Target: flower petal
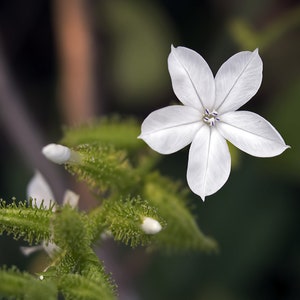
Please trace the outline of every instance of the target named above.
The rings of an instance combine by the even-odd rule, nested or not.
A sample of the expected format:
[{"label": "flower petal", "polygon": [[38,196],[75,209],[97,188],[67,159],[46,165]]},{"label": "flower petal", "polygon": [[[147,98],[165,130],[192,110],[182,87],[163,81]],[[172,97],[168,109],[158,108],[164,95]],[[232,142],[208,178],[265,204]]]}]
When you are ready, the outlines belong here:
[{"label": "flower petal", "polygon": [[223,186],[229,177],[231,165],[231,159],[227,144],[225,140],[218,132],[215,128],[211,128],[207,126],[203,126],[195,137],[190,148],[187,175],[187,179],[189,186],[193,192],[201,197],[204,202],[205,196],[213,194]]},{"label": "flower petal", "polygon": [[41,174],[40,172],[36,171],[35,175],[33,177],[30,181],[27,186],[27,197],[30,198],[30,197],[35,201],[35,205],[39,208],[42,203],[43,200],[43,206],[47,209],[49,208],[51,203],[55,202],[53,194],[50,187],[45,179]]},{"label": "flower petal", "polygon": [[53,258],[55,253],[59,251],[60,248],[54,243],[50,242],[45,242],[45,240],[42,244],[43,249],[46,251],[49,256],[49,257]]},{"label": "flower petal", "polygon": [[269,122],[262,117],[254,113],[246,111],[237,111],[233,112],[229,112],[221,116],[217,126],[217,128],[224,138],[243,151],[251,155],[259,157],[270,157],[278,155],[288,148],[280,134],[277,131]]},{"label": "flower petal", "polygon": [[212,110],[213,108],[215,93],[215,86],[213,74],[205,60],[196,52],[190,49],[183,47],[179,47],[175,48],[172,46],[170,54],[168,58],[168,66],[174,92],[180,101],[185,105],[193,107],[203,112],[205,108]]},{"label": "flower petal", "polygon": [[142,132],[138,138],[142,139],[154,150],[162,154],[168,154],[173,153],[181,149],[190,143],[199,129],[203,124],[201,121],[201,113],[192,107],[177,105],[173,106],[169,106],[152,112],[144,121],[141,128]]},{"label": "flower petal", "polygon": [[262,77],[262,71],[263,65],[257,49],[252,52],[247,51],[239,52],[227,60],[220,68],[215,77],[216,91],[216,98],[215,109],[219,114],[236,110],[250,100],[256,93],[261,85]]},{"label": "flower petal", "polygon": [[41,250],[43,250],[43,246],[41,245],[37,245],[35,246],[21,246],[20,249],[23,255],[27,256],[31,255],[31,254]]},{"label": "flower petal", "polygon": [[67,189],[64,194],[63,201],[63,205],[69,205],[73,208],[76,208],[78,205],[79,200],[80,196],[72,191]]}]

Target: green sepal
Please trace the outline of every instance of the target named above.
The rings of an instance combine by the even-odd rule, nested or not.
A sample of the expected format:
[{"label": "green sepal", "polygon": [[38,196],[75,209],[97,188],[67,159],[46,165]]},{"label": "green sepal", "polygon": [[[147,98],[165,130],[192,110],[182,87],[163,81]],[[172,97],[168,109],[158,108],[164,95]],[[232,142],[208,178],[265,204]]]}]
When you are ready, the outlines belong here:
[{"label": "green sepal", "polygon": [[106,192],[108,190],[115,190],[127,194],[134,186],[138,187],[139,177],[132,167],[126,156],[126,152],[121,150],[117,150],[112,146],[102,146],[95,144],[90,145],[84,144],[76,147],[75,150],[80,155],[82,159],[80,163],[66,165],[66,169],[72,174],[76,176],[78,180],[86,182],[95,192],[102,193]]},{"label": "green sepal", "polygon": [[50,221],[54,214],[52,210],[53,205],[46,210],[42,203],[41,207],[37,207],[31,199],[27,202],[18,202],[17,203],[15,199],[11,204],[7,204],[4,200],[0,199],[0,234],[4,234],[2,233],[5,232],[13,235],[15,239],[23,238],[24,240],[29,242],[30,244],[34,243],[38,243],[44,240],[50,241],[51,239]]},{"label": "green sepal", "polygon": [[132,247],[135,247],[139,245],[145,246],[150,244],[154,237],[151,235],[147,234],[141,229],[141,225],[145,217],[149,217],[158,221],[162,226],[162,231],[166,225],[166,223],[162,217],[160,217],[159,213],[155,206],[151,205],[149,201],[145,200],[138,196],[136,197],[132,197],[128,196],[127,198],[115,199],[109,199],[104,202],[98,217],[99,222],[116,241],[120,241]]}]

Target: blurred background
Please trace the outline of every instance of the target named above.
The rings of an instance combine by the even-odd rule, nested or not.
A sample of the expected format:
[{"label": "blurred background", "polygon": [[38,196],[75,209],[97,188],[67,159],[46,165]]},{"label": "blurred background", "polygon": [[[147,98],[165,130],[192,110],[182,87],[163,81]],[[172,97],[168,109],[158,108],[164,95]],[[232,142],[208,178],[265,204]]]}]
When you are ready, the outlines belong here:
[{"label": "blurred background", "polygon": [[[207,300],[300,299],[300,204],[299,200],[300,164],[299,112],[300,104],[300,2],[295,0],[213,0],[209,1],[143,0],[94,0],[42,1],[0,0],[0,197],[8,200],[15,196],[18,200],[26,199],[26,185],[37,168],[49,179],[59,203],[64,189],[74,185],[61,167],[54,166],[41,157],[40,150],[43,145],[60,140],[63,125],[75,125],[97,117],[114,113],[135,116],[141,121],[152,111],[176,101],[167,69],[167,60],[171,44],[192,48],[204,57],[215,73],[223,62],[238,51],[259,49],[264,65],[263,82],[258,94],[244,107],[263,116],[273,124],[292,148],[276,158],[258,159],[235,150],[233,154],[233,169],[228,182],[218,193],[207,198],[205,203],[191,193],[191,198],[200,228],[219,242],[220,253],[211,255],[193,253],[169,255],[159,254],[146,255],[142,249],[132,251],[124,247],[108,245],[98,251],[108,270],[112,271],[119,285],[120,299],[192,299]],[[0,264],[15,265],[22,269],[37,270],[36,256],[25,258],[18,247],[24,243],[5,236],[0,236]],[[178,153],[163,157],[160,172],[185,182],[188,148]],[[84,187],[72,186],[85,199]],[[91,200],[81,203],[81,209],[87,209],[91,204]],[[105,247],[111,249],[108,255]]]}]

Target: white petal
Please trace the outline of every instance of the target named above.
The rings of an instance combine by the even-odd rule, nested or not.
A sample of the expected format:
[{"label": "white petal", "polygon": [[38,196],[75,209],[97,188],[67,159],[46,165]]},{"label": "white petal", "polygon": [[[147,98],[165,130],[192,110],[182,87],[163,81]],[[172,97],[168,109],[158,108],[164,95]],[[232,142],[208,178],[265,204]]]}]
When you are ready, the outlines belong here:
[{"label": "white petal", "polygon": [[183,47],[179,47],[175,48],[172,46],[170,54],[168,58],[168,66],[174,92],[178,98],[184,105],[191,106],[203,112],[203,108],[206,108],[210,110],[213,108],[215,93],[215,86],[213,74],[205,60],[196,52],[190,49]]},{"label": "white petal", "polygon": [[72,208],[76,208],[78,206],[79,198],[80,196],[72,191],[70,190],[66,190],[64,194],[63,201],[63,205],[67,205],[67,204],[71,206]]},{"label": "white petal", "polygon": [[203,126],[195,137],[190,148],[188,166],[187,175],[187,179],[189,186],[193,192],[201,197],[203,201],[207,195],[211,195],[220,189],[225,183],[229,177],[231,165],[231,160],[229,150],[225,140],[218,132],[215,128],[211,128],[207,126]]},{"label": "white petal", "polygon": [[53,144],[48,144],[47,146],[43,147],[42,152],[45,157],[51,161],[58,164],[62,164],[67,162],[70,160],[71,156],[71,151],[68,147],[61,145],[51,143]]},{"label": "white petal", "polygon": [[152,112],[144,121],[141,128],[141,134],[139,138],[143,139],[152,149],[162,154],[168,154],[173,153],[183,148],[191,142],[199,128],[203,125],[201,112],[191,107],[178,105],[170,106]]},{"label": "white petal", "polygon": [[30,198],[30,197],[34,200],[37,207],[40,207],[42,201],[45,208],[49,208],[51,202],[55,202],[53,194],[50,187],[40,172],[36,171],[35,175],[34,176],[30,181],[27,186],[27,197]]},{"label": "white petal", "polygon": [[246,111],[238,111],[234,112],[229,112],[219,117],[221,121],[217,123],[217,128],[224,137],[234,145],[243,151],[251,155],[259,157],[270,157],[278,155],[288,148],[281,136],[269,122],[262,117],[254,113]]},{"label": "white petal", "polygon": [[217,73],[215,78],[216,90],[216,98],[215,109],[219,114],[236,110],[250,100],[256,93],[261,85],[263,64],[257,49],[252,52],[247,51],[239,52],[227,60],[221,67]]},{"label": "white petal", "polygon": [[42,245],[38,245],[36,246],[21,246],[20,249],[23,255],[27,256],[31,255],[31,254],[41,250],[43,250],[43,246]]},{"label": "white petal", "polygon": [[47,253],[52,259],[54,255],[54,254],[60,250],[60,249],[55,243],[49,242],[45,242],[45,240],[42,244],[42,246]]}]

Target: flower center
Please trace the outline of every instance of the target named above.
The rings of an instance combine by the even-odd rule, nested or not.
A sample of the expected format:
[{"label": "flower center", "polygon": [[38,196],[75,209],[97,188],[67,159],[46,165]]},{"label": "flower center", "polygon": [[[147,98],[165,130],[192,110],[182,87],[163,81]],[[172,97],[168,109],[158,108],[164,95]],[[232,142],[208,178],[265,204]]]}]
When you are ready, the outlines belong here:
[{"label": "flower center", "polygon": [[214,109],[211,113],[208,109],[205,109],[205,111],[203,115],[203,121],[210,126],[215,126],[216,122],[219,121],[218,114]]}]

